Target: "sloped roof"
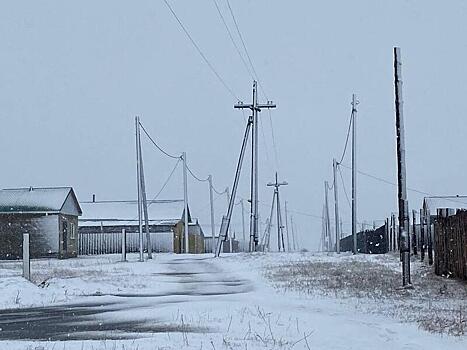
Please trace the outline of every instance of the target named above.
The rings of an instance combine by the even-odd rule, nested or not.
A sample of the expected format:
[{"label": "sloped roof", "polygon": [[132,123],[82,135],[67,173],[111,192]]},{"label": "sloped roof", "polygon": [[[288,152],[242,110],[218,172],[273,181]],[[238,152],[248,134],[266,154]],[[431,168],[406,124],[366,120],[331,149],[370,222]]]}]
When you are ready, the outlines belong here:
[{"label": "sloped roof", "polygon": [[[133,200],[127,201],[106,201],[84,202],[80,203],[83,210],[83,215],[80,219],[82,225],[113,225],[128,225],[135,224],[138,219],[138,210],[137,201]],[[148,213],[149,221],[153,224],[176,224],[182,219],[184,211],[184,204],[183,200],[148,200]],[[190,213],[188,209],[189,219],[189,223],[191,220]]]},{"label": "sloped roof", "polygon": [[4,189],[0,190],[0,214],[15,213],[60,213],[67,200],[70,195],[75,203],[80,216],[81,213],[81,209],[74,193],[72,187],[42,187],[40,188],[30,187],[28,188]]},{"label": "sloped roof", "polygon": [[436,214],[436,209],[467,209],[467,196],[435,196],[431,197],[424,197],[424,203],[429,210],[432,214]]}]

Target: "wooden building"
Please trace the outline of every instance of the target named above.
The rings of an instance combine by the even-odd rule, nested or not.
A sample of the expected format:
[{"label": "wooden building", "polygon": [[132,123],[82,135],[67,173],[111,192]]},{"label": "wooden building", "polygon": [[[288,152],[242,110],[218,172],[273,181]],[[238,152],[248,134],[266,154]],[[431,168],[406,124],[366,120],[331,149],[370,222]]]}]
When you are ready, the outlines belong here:
[{"label": "wooden building", "polygon": [[[81,203],[84,215],[79,219],[79,230],[80,254],[94,254],[117,253],[121,251],[121,233],[124,228],[127,235],[127,252],[135,252],[139,250],[138,236],[139,230],[137,202],[133,200],[125,201],[105,200],[99,202],[95,200]],[[184,202],[180,200],[153,200],[148,202],[148,212],[151,247],[153,252],[171,252],[180,253],[180,245],[184,232]],[[191,216],[189,208],[188,210],[190,253],[204,253],[204,238],[203,232],[197,220]],[[147,251],[147,244],[145,227],[143,218],[144,250]]]},{"label": "wooden building", "polygon": [[78,218],[82,213],[81,209],[72,187],[59,187],[6,189],[0,190],[0,259],[22,259],[22,235],[27,232],[30,236],[30,254],[31,258],[50,257],[68,258],[77,256],[77,238]]}]

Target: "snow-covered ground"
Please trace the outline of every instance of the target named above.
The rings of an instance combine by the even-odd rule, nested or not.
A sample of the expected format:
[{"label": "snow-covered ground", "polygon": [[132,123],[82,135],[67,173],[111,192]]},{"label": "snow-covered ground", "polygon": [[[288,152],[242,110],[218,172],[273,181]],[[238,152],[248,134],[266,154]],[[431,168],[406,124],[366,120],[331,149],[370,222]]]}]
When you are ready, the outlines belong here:
[{"label": "snow-covered ground", "polygon": [[414,290],[397,290],[399,265],[396,256],[360,256],[304,253],[226,254],[217,260],[207,255],[190,255],[158,254],[152,261],[138,262],[137,255],[129,255],[129,262],[120,262],[118,254],[65,260],[40,260],[32,262],[33,284],[21,279],[20,262],[0,262],[0,307],[0,311],[0,349],[141,349],[374,349],[467,349],[467,337],[428,332],[416,316],[426,317],[428,309],[443,317],[459,307],[460,326],[462,326],[467,289],[465,284],[434,277],[424,266],[417,263],[414,267]]}]

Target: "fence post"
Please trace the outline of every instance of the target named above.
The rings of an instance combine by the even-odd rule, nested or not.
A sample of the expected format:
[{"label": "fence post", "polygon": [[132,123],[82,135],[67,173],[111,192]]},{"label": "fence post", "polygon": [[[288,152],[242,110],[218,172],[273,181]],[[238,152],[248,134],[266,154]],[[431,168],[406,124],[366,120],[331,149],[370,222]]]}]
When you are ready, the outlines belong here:
[{"label": "fence post", "polygon": [[124,229],[122,229],[122,252],[121,250],[122,258],[122,262],[128,261],[126,259],[126,230]]},{"label": "fence post", "polygon": [[29,235],[30,234],[26,233],[23,235],[23,277],[28,280],[30,280],[30,262],[29,241]]}]

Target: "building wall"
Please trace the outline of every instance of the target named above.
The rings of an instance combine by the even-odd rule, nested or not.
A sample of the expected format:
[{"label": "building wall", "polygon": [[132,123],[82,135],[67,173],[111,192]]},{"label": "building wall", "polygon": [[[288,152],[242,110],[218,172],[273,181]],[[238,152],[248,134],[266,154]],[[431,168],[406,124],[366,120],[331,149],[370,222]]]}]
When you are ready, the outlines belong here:
[{"label": "building wall", "polygon": [[58,215],[11,214],[0,215],[0,259],[22,259],[22,238],[24,233],[30,233],[30,255],[32,258],[47,257],[54,257],[58,256],[59,250],[59,234]]}]

